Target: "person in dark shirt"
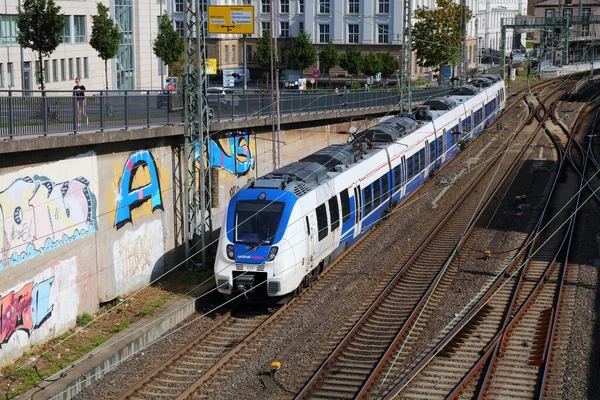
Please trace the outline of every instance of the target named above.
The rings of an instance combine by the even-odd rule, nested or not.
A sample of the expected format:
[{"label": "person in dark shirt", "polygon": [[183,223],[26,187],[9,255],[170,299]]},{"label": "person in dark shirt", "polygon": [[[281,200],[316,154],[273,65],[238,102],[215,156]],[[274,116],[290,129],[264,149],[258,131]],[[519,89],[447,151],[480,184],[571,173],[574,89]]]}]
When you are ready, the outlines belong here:
[{"label": "person in dark shirt", "polygon": [[75,85],[73,91],[75,97],[77,101],[77,113],[78,121],[83,121],[84,116],[87,124],[89,124],[89,120],[86,111],[86,105],[85,90],[86,90],[85,86],[80,83],[80,79],[78,76],[75,80]]}]

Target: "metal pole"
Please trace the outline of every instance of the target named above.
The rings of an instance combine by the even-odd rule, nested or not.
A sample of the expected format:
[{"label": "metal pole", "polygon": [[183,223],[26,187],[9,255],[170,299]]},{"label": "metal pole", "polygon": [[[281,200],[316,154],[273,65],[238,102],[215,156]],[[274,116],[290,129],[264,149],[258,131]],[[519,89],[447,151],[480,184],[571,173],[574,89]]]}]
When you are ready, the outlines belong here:
[{"label": "metal pole", "polygon": [[458,66],[458,77],[460,81],[460,84],[464,84],[465,80],[467,66],[466,65],[466,36],[467,38],[466,29],[466,17],[465,13],[466,7],[466,0],[461,0],[460,4],[461,6],[461,23],[462,39],[459,63]]},{"label": "metal pole", "polygon": [[[21,91],[22,96],[26,96],[25,91],[24,82],[25,84],[24,73],[24,66],[23,55],[24,55],[23,51],[23,47],[24,46],[20,45],[20,59],[21,83],[21,87],[22,93]],[[20,11],[21,7],[21,0],[18,0],[18,8]]]},{"label": "metal pole", "polygon": [[270,43],[271,73],[271,105],[272,127],[272,156],[273,170],[277,169],[278,164],[277,162],[278,158],[277,151],[277,138],[275,128],[276,121],[275,108],[275,98],[276,86],[278,86],[277,78],[275,76],[275,59],[276,55],[274,53],[276,29],[275,22],[275,7],[277,3],[272,2],[270,3],[271,19]]},{"label": "metal pole", "polygon": [[247,36],[245,33],[243,36],[243,86],[245,92],[247,89],[247,40]]},{"label": "metal pole", "polygon": [[[164,74],[164,65],[165,67],[163,60],[161,59],[160,71],[161,73],[161,79],[159,87],[162,89],[160,90],[164,89],[164,81],[165,83]],[[160,6],[160,11],[161,21],[162,23],[163,11],[163,0],[159,0]],[[160,25],[159,28],[160,30]]]}]

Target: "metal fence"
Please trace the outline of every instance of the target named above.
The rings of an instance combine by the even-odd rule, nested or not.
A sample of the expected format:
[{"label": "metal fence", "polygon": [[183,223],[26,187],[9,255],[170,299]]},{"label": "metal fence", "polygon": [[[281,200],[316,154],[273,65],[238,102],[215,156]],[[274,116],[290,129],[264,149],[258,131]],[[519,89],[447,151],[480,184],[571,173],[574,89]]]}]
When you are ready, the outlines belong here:
[{"label": "metal fence", "polygon": [[[80,97],[74,96],[72,91],[48,91],[0,91],[0,137],[6,138],[23,135],[43,135],[55,133],[67,133],[90,132],[179,124],[183,124],[183,91],[172,92],[131,90],[127,91],[86,91],[85,101]],[[283,91],[280,96],[280,112],[282,116],[290,115],[344,110],[387,107],[397,105],[400,98],[396,88],[369,91],[315,92],[293,92]],[[229,121],[239,119],[264,118],[272,115],[273,102],[271,93],[260,90],[251,90],[246,92],[209,93],[207,99],[213,121]],[[414,89],[412,96],[414,102],[423,101],[428,98],[443,95],[448,92],[448,88]]]}]

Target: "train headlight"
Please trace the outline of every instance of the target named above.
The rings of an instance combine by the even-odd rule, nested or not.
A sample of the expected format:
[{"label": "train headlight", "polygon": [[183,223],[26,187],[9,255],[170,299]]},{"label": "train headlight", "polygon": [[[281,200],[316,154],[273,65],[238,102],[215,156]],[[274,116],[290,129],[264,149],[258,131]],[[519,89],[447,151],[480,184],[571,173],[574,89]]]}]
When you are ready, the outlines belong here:
[{"label": "train headlight", "polygon": [[234,245],[232,244],[228,244],[226,247],[226,249],[227,257],[232,260],[234,260]]},{"label": "train headlight", "polygon": [[276,246],[272,246],[269,252],[267,259],[267,261],[273,261],[275,258],[278,252],[278,247]]}]

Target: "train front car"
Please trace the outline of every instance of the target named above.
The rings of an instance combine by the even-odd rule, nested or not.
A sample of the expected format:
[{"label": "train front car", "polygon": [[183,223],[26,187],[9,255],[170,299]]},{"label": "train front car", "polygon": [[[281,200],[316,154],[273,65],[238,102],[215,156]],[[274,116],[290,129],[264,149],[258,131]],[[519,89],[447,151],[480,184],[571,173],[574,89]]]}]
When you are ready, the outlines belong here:
[{"label": "train front car", "polygon": [[296,234],[297,237],[299,232],[293,232],[297,225],[292,223],[295,219],[300,219],[296,196],[288,191],[262,188],[244,188],[233,197],[229,204],[218,247],[214,270],[218,288],[222,294],[234,296],[241,294],[258,299],[265,297],[275,297],[282,296],[294,290],[297,285],[293,286],[296,262],[293,249],[287,236]]}]

